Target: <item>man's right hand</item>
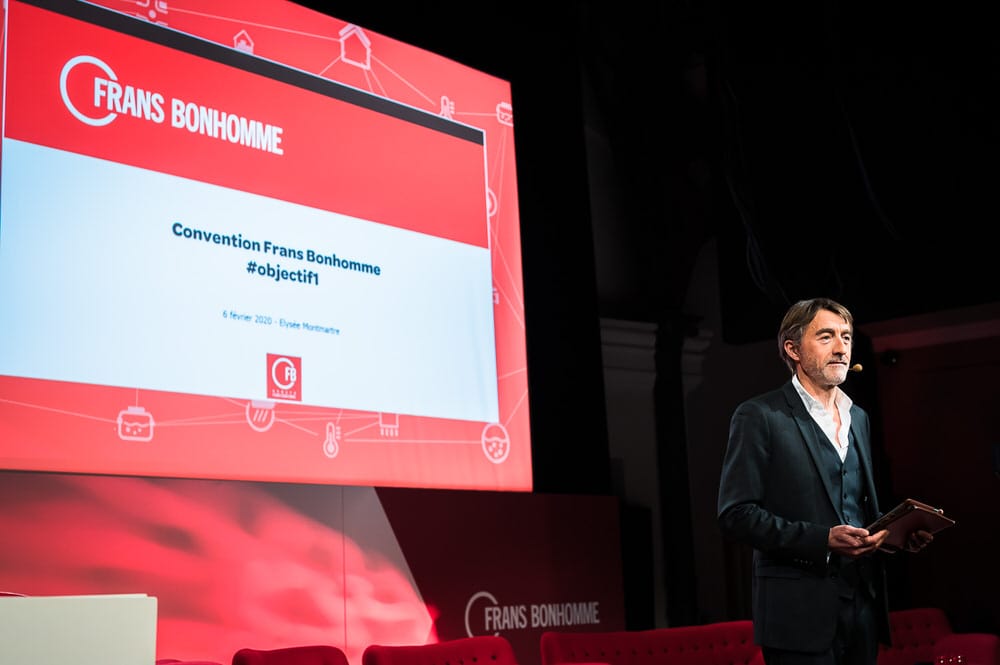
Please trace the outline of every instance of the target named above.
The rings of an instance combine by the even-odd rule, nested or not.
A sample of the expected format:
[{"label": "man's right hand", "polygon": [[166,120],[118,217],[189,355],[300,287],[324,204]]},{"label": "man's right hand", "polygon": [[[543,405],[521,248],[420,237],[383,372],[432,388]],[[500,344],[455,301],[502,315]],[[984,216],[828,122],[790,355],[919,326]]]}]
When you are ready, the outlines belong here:
[{"label": "man's right hand", "polygon": [[829,530],[828,545],[830,551],[848,558],[856,558],[874,552],[882,543],[888,535],[888,530],[882,530],[870,535],[867,529],[846,525],[836,525]]}]

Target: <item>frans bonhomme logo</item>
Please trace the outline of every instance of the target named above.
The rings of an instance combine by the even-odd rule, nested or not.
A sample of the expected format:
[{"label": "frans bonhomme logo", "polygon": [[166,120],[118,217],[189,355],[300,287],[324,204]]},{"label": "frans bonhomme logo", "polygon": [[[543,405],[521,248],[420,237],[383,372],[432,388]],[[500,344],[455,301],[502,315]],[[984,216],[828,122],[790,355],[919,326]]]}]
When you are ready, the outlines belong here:
[{"label": "frans bonhomme logo", "polygon": [[[107,126],[122,114],[160,125],[164,124],[169,115],[169,127],[176,129],[185,129],[189,132],[278,155],[283,155],[281,127],[174,97],[168,102],[163,93],[120,82],[113,68],[99,58],[89,55],[78,55],[67,61],[62,69],[60,77],[60,93],[64,104],[71,114],[82,123],[95,127]],[[76,68],[84,65],[90,65],[98,69],[84,99],[80,99],[79,88],[73,87],[76,97],[70,94],[70,79]]]},{"label": "frans bonhomme logo", "polygon": [[599,612],[599,601],[569,602],[559,602],[503,605],[494,595],[487,591],[480,591],[470,596],[465,608],[465,628],[469,637],[479,634],[491,634],[498,635],[500,631],[506,631],[531,628],[546,628],[582,625],[600,625]]}]

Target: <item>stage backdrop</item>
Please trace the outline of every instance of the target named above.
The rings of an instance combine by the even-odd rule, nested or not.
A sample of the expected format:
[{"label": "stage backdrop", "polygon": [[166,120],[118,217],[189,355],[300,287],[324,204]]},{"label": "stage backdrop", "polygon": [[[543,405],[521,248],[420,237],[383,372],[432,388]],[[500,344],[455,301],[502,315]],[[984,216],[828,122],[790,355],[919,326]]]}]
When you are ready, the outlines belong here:
[{"label": "stage backdrop", "polygon": [[367,644],[416,644],[483,634],[501,634],[513,643],[520,665],[535,665],[539,660],[539,636],[544,629],[611,630],[624,628],[617,500],[602,497],[446,490],[391,489],[231,481],[74,475],[5,471],[0,474],[0,590],[35,595],[146,593],[158,597],[157,658],[211,659],[228,665],[234,651],[242,647],[268,648],[319,643],[339,645],[357,665]]}]

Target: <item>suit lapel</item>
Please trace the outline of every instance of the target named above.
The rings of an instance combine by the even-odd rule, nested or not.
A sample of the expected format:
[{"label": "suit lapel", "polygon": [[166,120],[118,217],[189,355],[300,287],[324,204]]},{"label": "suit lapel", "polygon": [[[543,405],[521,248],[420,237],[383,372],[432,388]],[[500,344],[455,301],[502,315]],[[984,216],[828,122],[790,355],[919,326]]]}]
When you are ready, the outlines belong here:
[{"label": "suit lapel", "polygon": [[840,503],[837,499],[836,492],[829,479],[829,475],[821,471],[824,465],[821,446],[827,446],[831,445],[821,436],[819,428],[807,411],[793,384],[789,381],[784,386],[784,392],[794,420],[803,439],[804,443],[812,462],[814,471],[819,477],[824,487],[831,506],[843,524],[847,522],[840,509]]}]

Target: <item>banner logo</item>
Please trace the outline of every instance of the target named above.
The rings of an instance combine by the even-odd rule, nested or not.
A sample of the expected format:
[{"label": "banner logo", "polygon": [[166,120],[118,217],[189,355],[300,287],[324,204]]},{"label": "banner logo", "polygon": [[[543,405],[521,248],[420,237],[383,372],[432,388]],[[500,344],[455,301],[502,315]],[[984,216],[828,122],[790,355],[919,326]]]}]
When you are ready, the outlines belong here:
[{"label": "banner logo", "polygon": [[267,354],[267,396],[271,399],[301,401],[301,358],[274,354]]},{"label": "banner logo", "polygon": [[[169,110],[169,127],[205,137],[277,155],[283,155],[283,128],[275,125],[234,113],[175,97],[168,99],[163,93],[120,82],[115,71],[104,61],[92,55],[78,55],[65,62],[60,75],[60,95],[68,111],[80,122],[93,127],[102,127],[110,124],[121,114],[160,125],[166,124]],[[89,65],[98,69],[91,80],[71,80],[77,67]]]},{"label": "banner logo", "polygon": [[499,635],[501,631],[532,629],[543,629],[582,625],[599,625],[599,601],[535,603],[502,605],[494,595],[487,591],[479,591],[471,596],[467,602],[464,616],[466,633],[469,637],[485,634]]}]

